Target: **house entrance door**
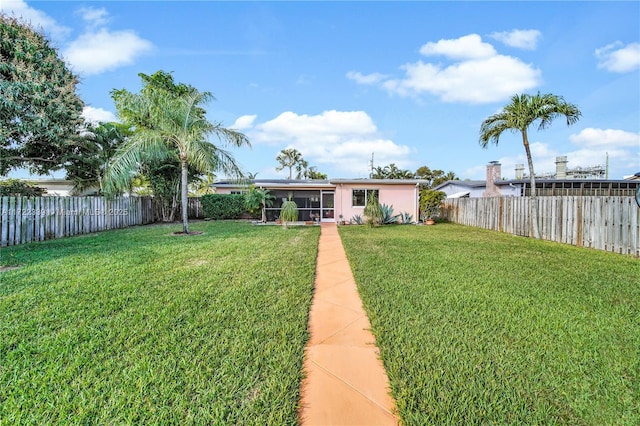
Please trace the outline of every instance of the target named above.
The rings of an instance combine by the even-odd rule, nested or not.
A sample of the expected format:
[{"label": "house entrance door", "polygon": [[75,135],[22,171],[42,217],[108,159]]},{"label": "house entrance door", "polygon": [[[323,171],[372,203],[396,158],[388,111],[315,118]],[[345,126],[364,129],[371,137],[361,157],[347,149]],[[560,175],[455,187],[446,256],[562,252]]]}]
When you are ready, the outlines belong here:
[{"label": "house entrance door", "polygon": [[324,222],[335,222],[334,213],[334,198],[335,192],[326,192],[322,191],[321,198],[321,220]]}]

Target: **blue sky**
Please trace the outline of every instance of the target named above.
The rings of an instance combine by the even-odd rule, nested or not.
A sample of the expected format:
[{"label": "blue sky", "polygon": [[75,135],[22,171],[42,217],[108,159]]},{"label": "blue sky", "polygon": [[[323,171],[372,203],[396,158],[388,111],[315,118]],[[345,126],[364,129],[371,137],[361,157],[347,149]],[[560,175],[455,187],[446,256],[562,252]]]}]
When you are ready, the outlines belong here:
[{"label": "blue sky", "polygon": [[308,162],[333,178],[367,177],[373,153],[375,167],[392,163],[413,171],[423,165],[456,173],[462,179],[484,179],[487,162],[500,160],[504,178],[514,178],[514,164],[526,163],[520,134],[503,134],[500,145],[482,149],[478,142],[480,123],[507,103],[513,93],[554,93],[582,109],[582,119],[569,128],[560,118],[544,131],[531,130],[530,139],[536,172],[552,172],[557,155],[567,155],[569,168],[605,164],[608,152],[610,178],[617,179],[640,171],[640,2],[319,2],[25,1],[1,0],[0,9],[23,17],[42,28],[81,79],[79,94],[86,104],[85,117],[96,120],[115,119],[110,90],[123,88],[137,92],[140,88],[139,72],[171,71],[176,80],[213,93],[217,100],[208,105],[209,118],[248,134],[253,147],[231,150],[246,172],[258,173],[258,178],[286,177],[286,171],[276,172],[276,155],[284,148],[297,148]]}]

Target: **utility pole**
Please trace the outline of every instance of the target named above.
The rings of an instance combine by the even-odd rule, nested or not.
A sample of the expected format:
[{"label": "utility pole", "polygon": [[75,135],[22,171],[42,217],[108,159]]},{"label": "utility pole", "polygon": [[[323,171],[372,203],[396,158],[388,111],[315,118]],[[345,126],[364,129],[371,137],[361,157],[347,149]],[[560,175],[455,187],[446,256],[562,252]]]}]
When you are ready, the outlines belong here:
[{"label": "utility pole", "polygon": [[372,178],[374,170],[374,154],[373,152],[371,157],[370,164],[370,176],[368,177]]},{"label": "utility pole", "polygon": [[605,180],[608,180],[609,178],[609,156],[607,151],[606,153],[606,158],[605,175]]}]

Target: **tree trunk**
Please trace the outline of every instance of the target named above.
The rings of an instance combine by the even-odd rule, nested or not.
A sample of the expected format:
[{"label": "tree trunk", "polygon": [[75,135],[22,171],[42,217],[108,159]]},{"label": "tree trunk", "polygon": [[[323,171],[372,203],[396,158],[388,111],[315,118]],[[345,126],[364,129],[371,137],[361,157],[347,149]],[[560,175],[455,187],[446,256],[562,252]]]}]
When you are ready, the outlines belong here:
[{"label": "tree trunk", "polygon": [[266,205],[264,202],[262,205],[262,222],[265,223],[266,223],[267,219],[266,218]]},{"label": "tree trunk", "polygon": [[526,129],[522,131],[523,141],[527,158],[530,176],[530,187],[531,185],[530,193],[529,214],[531,222],[531,229],[534,238],[540,239],[537,204],[536,189],[534,168],[527,135]]},{"label": "tree trunk", "polygon": [[188,219],[188,170],[186,158],[184,155],[181,155],[181,192],[182,219],[183,221],[183,234],[189,234]]}]

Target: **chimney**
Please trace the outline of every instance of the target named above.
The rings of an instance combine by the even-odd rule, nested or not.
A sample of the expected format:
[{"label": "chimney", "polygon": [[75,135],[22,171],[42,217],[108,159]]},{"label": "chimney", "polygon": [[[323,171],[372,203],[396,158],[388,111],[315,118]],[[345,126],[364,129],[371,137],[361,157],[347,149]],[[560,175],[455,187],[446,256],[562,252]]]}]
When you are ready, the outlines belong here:
[{"label": "chimney", "polygon": [[524,169],[524,164],[516,164],[515,167],[515,179],[519,180],[523,179]]},{"label": "chimney", "polygon": [[567,157],[565,156],[557,156],[555,161],[556,167],[556,179],[566,179],[567,177]]},{"label": "chimney", "polygon": [[501,196],[499,188],[495,185],[495,181],[501,180],[501,164],[497,161],[492,161],[487,165],[486,178],[486,189],[483,193],[483,197]]}]

